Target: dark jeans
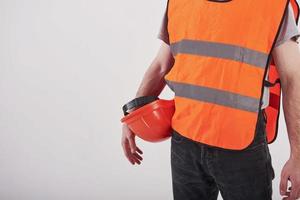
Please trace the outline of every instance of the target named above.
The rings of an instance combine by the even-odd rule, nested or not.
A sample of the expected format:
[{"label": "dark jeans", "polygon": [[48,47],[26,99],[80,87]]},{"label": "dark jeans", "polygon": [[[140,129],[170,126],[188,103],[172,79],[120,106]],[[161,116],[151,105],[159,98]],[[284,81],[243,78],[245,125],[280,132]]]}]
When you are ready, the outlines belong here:
[{"label": "dark jeans", "polygon": [[211,147],[207,145],[196,142],[184,137],[175,131],[172,132],[171,147],[171,159],[172,181],[174,200],[216,200],[219,192],[219,190],[224,200],[272,200],[272,181],[274,178],[274,171],[272,166],[271,159],[265,133],[265,120],[263,114],[260,112],[256,131],[255,138],[251,144],[244,150],[229,150]]}]

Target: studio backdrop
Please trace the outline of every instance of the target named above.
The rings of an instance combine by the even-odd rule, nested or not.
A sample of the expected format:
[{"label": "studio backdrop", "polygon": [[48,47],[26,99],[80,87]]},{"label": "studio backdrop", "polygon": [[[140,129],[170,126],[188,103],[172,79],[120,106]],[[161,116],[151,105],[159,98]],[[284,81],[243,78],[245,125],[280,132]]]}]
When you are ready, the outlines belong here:
[{"label": "studio backdrop", "polygon": [[[122,105],[134,97],[144,73],[157,53],[161,43],[157,38],[167,0],[146,1],[136,0],[126,1],[80,0],[0,0],[0,200],[128,200],[172,200],[172,193],[170,159],[170,140],[154,144],[137,139],[137,144],[144,152],[142,164],[133,166],[126,160],[121,147],[121,129]],[[279,188],[280,171],[289,155],[289,145],[283,115],[281,115],[278,139],[270,147],[276,176],[273,182],[274,200],[280,199]],[[174,96],[167,87],[160,97],[170,99]]]}]

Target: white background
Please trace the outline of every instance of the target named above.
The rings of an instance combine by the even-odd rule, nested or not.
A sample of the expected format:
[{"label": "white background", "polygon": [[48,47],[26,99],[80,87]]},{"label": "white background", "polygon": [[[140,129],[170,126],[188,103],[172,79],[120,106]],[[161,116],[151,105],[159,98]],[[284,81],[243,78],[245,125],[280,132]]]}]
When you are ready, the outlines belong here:
[{"label": "white background", "polygon": [[[170,141],[154,144],[147,143],[138,139],[137,142],[144,152],[144,163],[140,166],[133,166],[124,158],[120,143],[121,133],[121,125],[119,121],[122,115],[121,106],[133,97],[145,71],[156,54],[161,42],[157,37],[167,0],[146,1],[62,0],[0,0],[0,200],[83,200],[117,200],[121,199],[144,200],[172,200],[170,161]],[[270,146],[276,178],[273,184],[275,200],[280,199],[278,187],[280,171],[289,154],[289,144],[282,114],[278,139]],[[161,98],[172,98],[171,93],[167,88]]]}]

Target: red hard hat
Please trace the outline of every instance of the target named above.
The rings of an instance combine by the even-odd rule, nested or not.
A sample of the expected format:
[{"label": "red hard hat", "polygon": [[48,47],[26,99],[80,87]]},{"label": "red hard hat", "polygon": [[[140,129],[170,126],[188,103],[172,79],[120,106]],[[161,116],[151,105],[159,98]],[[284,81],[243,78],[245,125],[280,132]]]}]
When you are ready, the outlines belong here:
[{"label": "red hard hat", "polygon": [[[127,124],[131,131],[136,135],[142,139],[146,141],[153,142],[159,142],[168,139],[171,135],[171,122],[175,109],[174,100],[163,100],[156,97],[146,96],[148,97],[140,97],[133,100],[123,106],[124,116],[120,121]],[[134,108],[138,108],[132,112],[128,113],[128,109],[129,110]]]}]

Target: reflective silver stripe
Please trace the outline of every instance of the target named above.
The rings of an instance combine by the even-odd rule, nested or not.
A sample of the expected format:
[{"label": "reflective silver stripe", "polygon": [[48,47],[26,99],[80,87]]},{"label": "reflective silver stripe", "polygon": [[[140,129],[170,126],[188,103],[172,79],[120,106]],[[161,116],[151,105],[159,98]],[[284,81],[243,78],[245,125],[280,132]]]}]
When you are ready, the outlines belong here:
[{"label": "reflective silver stripe", "polygon": [[221,43],[217,43],[204,41],[192,40],[181,40],[181,41],[171,44],[171,50],[174,56],[178,54],[178,53],[198,55],[205,56],[214,57],[233,60],[245,63],[256,66],[261,68],[265,68],[267,64],[268,58],[268,54],[261,52],[242,47],[238,46]]},{"label": "reflective silver stripe", "polygon": [[229,107],[247,111],[252,112],[258,112],[260,99],[258,99],[251,97],[245,96],[238,94],[217,89],[210,88],[201,86],[197,86],[189,84],[182,83],[170,81],[167,81],[168,86],[175,92],[175,96],[188,98],[190,99],[202,101],[216,104]]}]

